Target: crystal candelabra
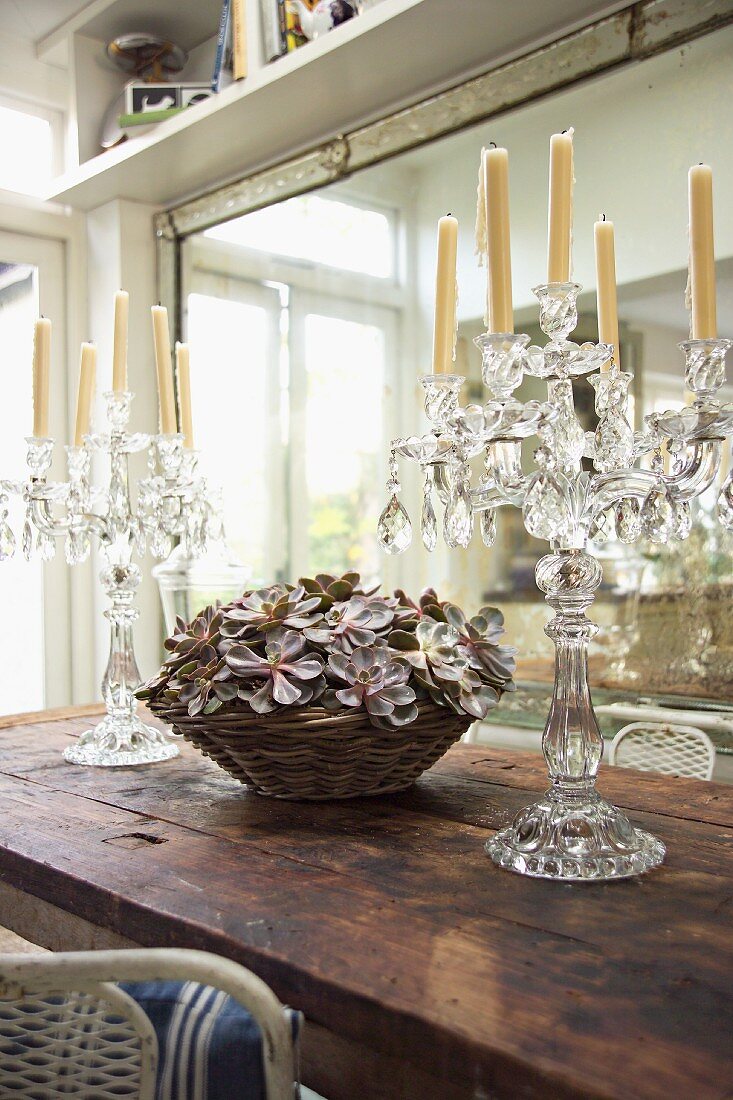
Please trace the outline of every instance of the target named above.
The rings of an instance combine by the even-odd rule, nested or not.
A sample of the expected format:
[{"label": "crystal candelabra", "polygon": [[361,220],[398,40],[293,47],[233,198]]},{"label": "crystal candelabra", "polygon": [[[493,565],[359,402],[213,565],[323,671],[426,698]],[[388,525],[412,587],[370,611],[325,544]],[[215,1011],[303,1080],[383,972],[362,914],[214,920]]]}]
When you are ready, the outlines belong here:
[{"label": "crystal candelabra", "polygon": [[[483,358],[482,376],[492,398],[484,405],[458,405],[463,376],[430,374],[422,379],[430,430],[424,436],[393,440],[390,463],[389,502],[379,520],[379,541],[390,554],[406,550],[411,538],[410,518],[400,502],[397,455],[419,463],[423,472],[422,540],[429,551],[435,548],[438,534],[434,495],[444,504],[443,535],[449,547],[469,545],[477,513],[483,542],[490,547],[496,536],[495,509],[507,505],[521,508],[526,531],[551,545],[536,567],[536,582],[555,614],[545,629],[556,650],[554,691],[542,743],[552,785],[542,799],[519,813],[511,826],[495,834],[485,848],[499,866],[531,876],[573,881],[595,881],[633,876],[661,864],[666,850],[657,838],[631,825],[625,813],[601,798],[594,787],[604,746],[591,701],[587,677],[587,649],[597,628],[585,615],[603,578],[600,564],[588,550],[589,541],[602,539],[614,524],[617,537],[626,544],[645,537],[659,544],[687,537],[691,528],[690,501],[715,483],[725,439],[733,434],[733,408],[714,400],[725,376],[725,355],[732,342],[724,339],[689,340],[680,345],[686,359],[685,383],[693,401],[679,410],[648,415],[641,431],[634,432],[626,415],[631,374],[618,369],[609,345],[586,343],[579,346],[567,338],[577,324],[578,283],[555,283],[537,287],[541,328],[550,341],[542,348],[530,345],[527,335],[486,333],[476,339]],[[572,379],[590,373],[599,422],[595,433],[584,431],[575,413]],[[512,395],[527,374],[547,381],[548,401],[519,402]],[[721,488],[717,509],[721,524],[733,530],[733,474]],[[533,435],[539,439],[533,472],[523,472],[522,441]],[[470,459],[484,455],[485,469],[474,488],[471,483]],[[672,455],[672,468],[665,473],[662,446]],[[651,456],[646,470],[637,464],[645,456]]]},{"label": "crystal candelabra", "polygon": [[[67,762],[90,765],[136,765],[168,759],[179,754],[176,745],[158,729],[147,725],[136,715],[137,701],[134,694],[141,681],[133,646],[132,627],[139,614],[133,603],[142,575],[132,556],[142,556],[148,546],[155,557],[164,558],[171,552],[174,539],[181,539],[194,552],[201,552],[218,519],[212,515],[205,481],[197,475],[197,454],[184,448],[182,435],[151,435],[127,431],[133,394],[126,392],[105,393],[109,431],[85,436],[82,446],[67,446],[68,481],[59,484],[47,481],[54,441],[49,438],[27,438],[30,478],[20,487],[26,509],[22,538],[23,554],[29,559],[35,551],[44,561],[54,556],[56,536],[64,536],[66,560],[71,565],[83,562],[90,555],[92,537],[99,540],[105,564],[100,577],[111,604],[105,614],[110,624],[110,655],[101,686],[107,713],[103,720],[63,752]],[[131,503],[128,466],[129,455],[148,448],[148,472],[139,482],[136,510]],[[104,490],[94,488],[89,481],[94,452],[109,455],[109,480]],[[7,522],[7,491],[0,503],[0,552],[7,558],[14,549],[14,539]]]}]

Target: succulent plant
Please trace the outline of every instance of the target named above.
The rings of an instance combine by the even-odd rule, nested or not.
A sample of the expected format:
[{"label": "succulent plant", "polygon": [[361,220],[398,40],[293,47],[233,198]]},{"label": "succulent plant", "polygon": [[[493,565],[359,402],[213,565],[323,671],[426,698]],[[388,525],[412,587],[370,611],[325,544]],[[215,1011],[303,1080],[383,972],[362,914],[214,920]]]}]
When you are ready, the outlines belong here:
[{"label": "succulent plant", "polygon": [[349,655],[356,647],[374,644],[378,635],[383,634],[390,626],[394,617],[394,612],[383,599],[374,597],[354,596],[347,601],[334,603],[318,626],[306,628],[305,633],[309,639],[332,649],[338,649]]},{"label": "succulent plant", "polygon": [[223,616],[223,634],[230,637],[241,631],[242,627],[255,629],[264,633],[280,628],[301,629],[313,626],[323,618],[319,610],[320,601],[318,597],[307,597],[302,585],[292,589],[284,585],[277,585],[272,587],[255,591],[247,594],[226,609]]},{"label": "succulent plant", "polygon": [[471,668],[478,672],[484,680],[503,691],[514,690],[515,686],[512,678],[516,668],[516,648],[497,644],[504,633],[504,617],[498,609],[491,607],[483,607],[477,615],[468,620],[460,608],[452,604],[446,604],[445,611],[447,620],[457,633],[458,650],[467,660]]},{"label": "succulent plant", "polygon": [[323,659],[315,653],[306,653],[306,639],[294,630],[285,630],[277,639],[268,641],[265,646],[265,653],[262,657],[246,645],[234,645],[228,651],[225,658],[227,668],[239,679],[257,681],[256,685],[247,685],[241,695],[257,713],[267,713],[276,709],[276,705],[305,705],[324,690],[325,682],[322,676],[324,666]]},{"label": "succulent plant", "polygon": [[414,720],[418,713],[415,703],[416,693],[407,683],[410,673],[410,665],[392,656],[385,646],[363,646],[357,648],[348,656],[343,653],[334,653],[329,658],[328,667],[334,679],[347,685],[335,690],[329,689],[324,697],[324,704],[338,709],[339,704],[349,707],[364,706],[371,718],[377,720],[375,724],[385,723],[394,726],[405,725]]},{"label": "succulent plant", "polygon": [[295,586],[280,584],[249,592],[226,606],[205,608],[189,625],[178,619],[175,632],[165,643],[168,655],[159,673],[137,693],[162,710],[183,705],[191,716],[212,714],[224,706],[266,715],[282,707],[317,705],[333,710],[362,707],[371,723],[384,727],[407,725],[417,717],[419,700],[427,700],[474,718],[483,718],[505,690],[513,690],[514,650],[498,643],[504,632],[502,615],[495,608],[484,608],[469,621],[458,606],[440,601],[434,589],[426,589],[416,603],[399,589],[391,598],[363,585],[357,573],[347,573],[340,577],[322,573]]},{"label": "succulent plant", "polygon": [[353,595],[369,596],[377,591],[379,585],[366,589],[362,586],[360,575],[356,572],[348,572],[339,577],[328,574],[317,574],[315,578],[300,578],[298,583],[309,596],[318,596],[320,600],[319,610],[326,612],[337,602],[343,602],[351,599]]}]

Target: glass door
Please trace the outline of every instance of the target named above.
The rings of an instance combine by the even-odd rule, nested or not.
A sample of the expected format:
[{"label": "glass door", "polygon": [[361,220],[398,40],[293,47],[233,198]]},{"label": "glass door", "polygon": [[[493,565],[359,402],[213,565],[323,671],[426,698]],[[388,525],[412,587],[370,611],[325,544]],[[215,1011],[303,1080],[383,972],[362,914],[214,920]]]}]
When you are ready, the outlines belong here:
[{"label": "glass door", "polygon": [[[0,232],[0,343],[3,359],[3,391],[0,403],[0,480],[21,481],[26,477],[25,437],[32,432],[32,357],[34,322],[41,312],[53,320],[51,380],[51,433],[61,441],[65,440],[66,417],[65,352],[64,248],[59,242]],[[2,546],[4,560],[0,561],[0,596],[6,627],[0,634],[0,666],[3,670],[0,713],[17,713],[70,703],[72,639],[70,633],[69,579],[61,551],[46,567],[35,557],[26,562],[20,547],[24,513],[17,497],[8,502],[8,521],[16,542],[13,556],[7,556],[10,546]]]},{"label": "glass door", "polygon": [[277,289],[241,279],[196,271],[192,292],[187,297],[187,331],[192,360],[191,379],[196,445],[201,451],[202,471],[222,490],[227,538],[236,555],[252,570],[253,584],[265,583],[284,578],[285,563],[284,446],[281,402],[283,359],[281,325],[281,296]]},{"label": "glass door", "polygon": [[290,486],[293,504],[289,551],[296,575],[357,570],[368,579],[379,579],[385,573],[385,562],[377,544],[376,525],[383,501],[387,446],[391,433],[387,418],[391,403],[386,398],[393,379],[398,327],[395,312],[387,308],[294,290],[292,295],[291,390],[292,417]]}]

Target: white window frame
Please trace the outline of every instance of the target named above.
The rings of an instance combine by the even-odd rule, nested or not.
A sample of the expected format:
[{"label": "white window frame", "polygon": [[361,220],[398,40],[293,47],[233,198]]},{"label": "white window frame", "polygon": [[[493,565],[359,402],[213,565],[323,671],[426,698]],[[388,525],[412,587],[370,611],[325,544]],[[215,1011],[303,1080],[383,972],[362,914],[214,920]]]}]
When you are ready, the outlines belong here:
[{"label": "white window frame", "polygon": [[[10,96],[0,93],[0,106],[17,112],[46,120],[51,124],[52,145],[51,178],[60,175],[65,169],[65,147],[64,116],[62,112],[53,108],[27,100]],[[47,183],[51,184],[51,179]]]}]

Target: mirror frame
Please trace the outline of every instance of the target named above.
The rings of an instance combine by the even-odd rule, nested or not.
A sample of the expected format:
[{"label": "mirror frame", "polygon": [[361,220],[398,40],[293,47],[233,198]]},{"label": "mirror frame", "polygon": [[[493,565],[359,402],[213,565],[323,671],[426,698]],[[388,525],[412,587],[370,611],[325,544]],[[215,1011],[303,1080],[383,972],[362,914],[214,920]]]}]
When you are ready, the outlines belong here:
[{"label": "mirror frame", "polygon": [[188,236],[239,216],[344,179],[364,168],[495,117],[600,74],[639,62],[733,23],[733,0],[711,0],[703,6],[696,0],[644,0],[496,68],[367,125],[329,139],[322,144],[162,212],[154,220],[157,248],[159,301],[168,307],[176,339],[182,338],[181,245]]}]

